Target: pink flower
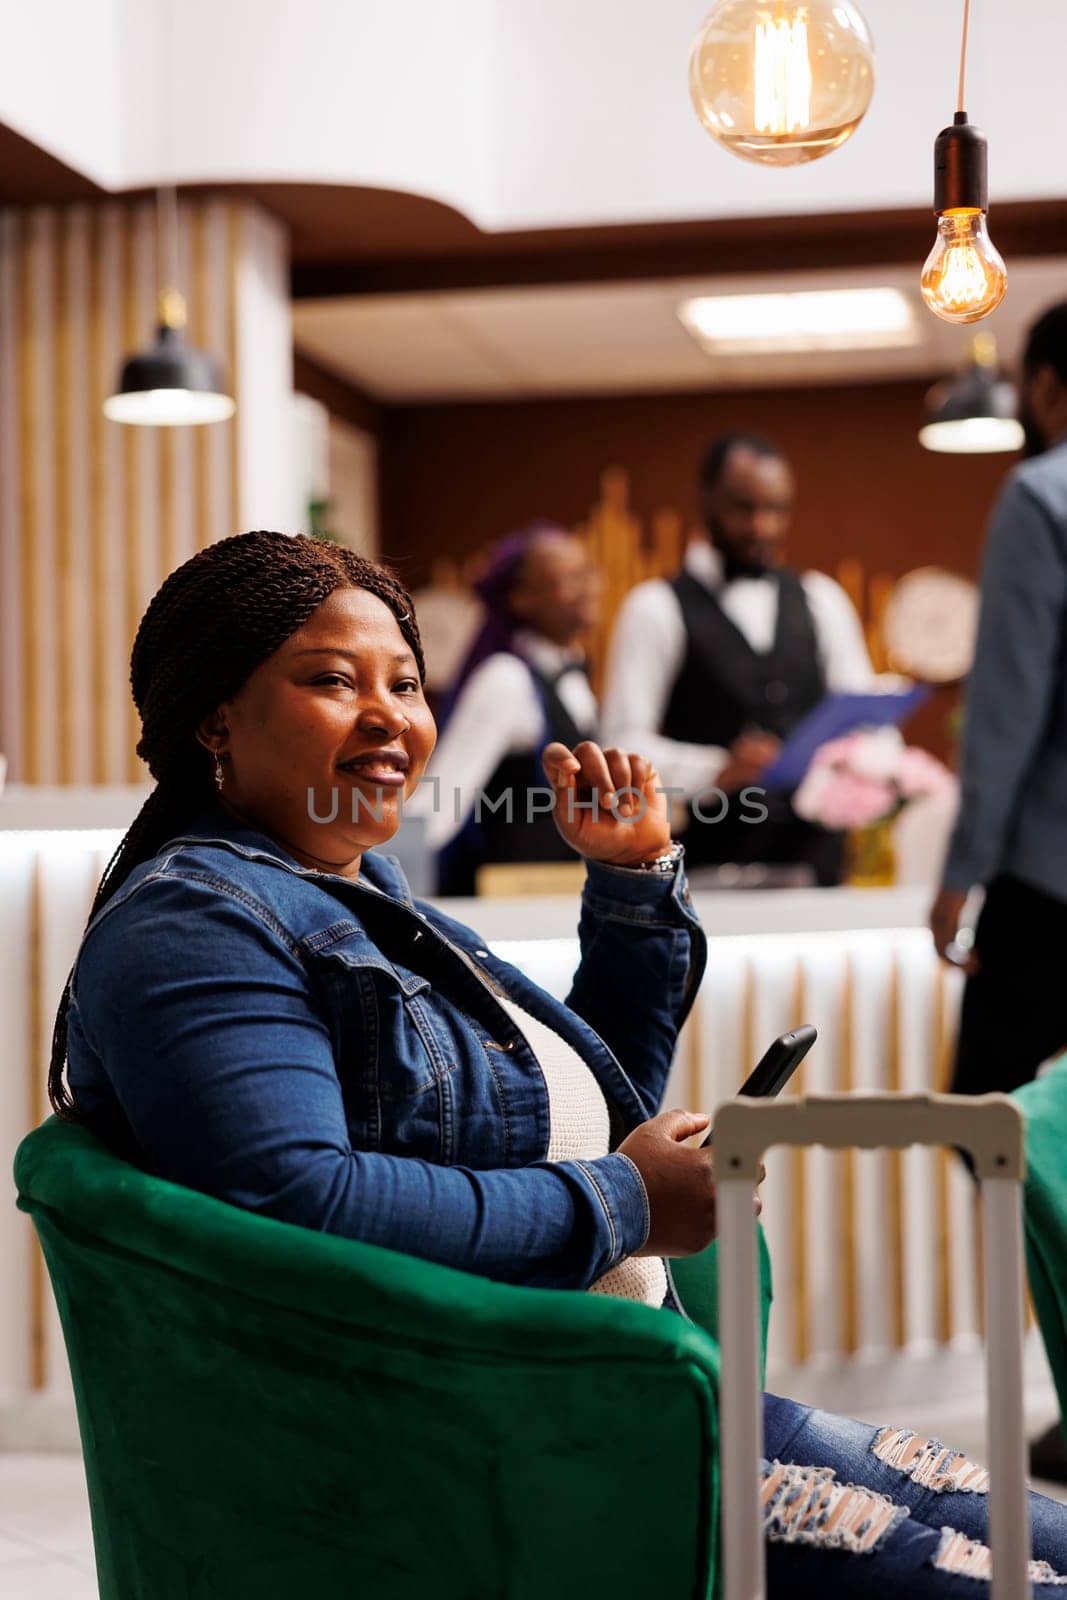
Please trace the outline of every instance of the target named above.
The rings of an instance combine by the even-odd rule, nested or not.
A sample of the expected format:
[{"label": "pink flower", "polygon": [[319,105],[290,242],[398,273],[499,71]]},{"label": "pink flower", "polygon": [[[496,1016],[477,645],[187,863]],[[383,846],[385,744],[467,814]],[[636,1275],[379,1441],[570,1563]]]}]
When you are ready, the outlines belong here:
[{"label": "pink flower", "polygon": [[794,809],[803,817],[833,830],[864,827],[892,816],[908,801],[921,797],[946,795],[956,786],[950,772],[925,750],[905,746],[898,729],[888,727],[879,729],[862,729],[824,744],[816,751],[805,777],[793,799]]},{"label": "pink flower", "polygon": [[897,784],[904,799],[944,795],[954,789],[954,779],[946,767],[926,751],[918,747],[907,747],[903,752],[897,776]]},{"label": "pink flower", "polygon": [[793,805],[798,815],[832,829],[846,829],[868,826],[890,815],[897,807],[898,795],[891,784],[860,776],[841,768],[823,768],[816,770],[814,764],[793,797]]},{"label": "pink flower", "polygon": [[871,730],[861,730],[852,736],[852,745],[846,764],[855,775],[875,781],[896,782],[905,748],[901,734],[894,725]]},{"label": "pink flower", "polygon": [[856,734],[851,734],[827,741],[818,747],[809,766],[809,772],[820,767],[831,767],[837,765],[848,765],[855,748]]}]

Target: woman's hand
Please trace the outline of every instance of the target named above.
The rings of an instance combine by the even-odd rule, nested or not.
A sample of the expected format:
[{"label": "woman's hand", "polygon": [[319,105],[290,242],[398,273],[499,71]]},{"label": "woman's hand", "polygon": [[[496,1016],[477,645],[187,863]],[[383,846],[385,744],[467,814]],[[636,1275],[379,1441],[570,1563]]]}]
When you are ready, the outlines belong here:
[{"label": "woman's hand", "polygon": [[[639,1126],[620,1144],[618,1152],[627,1155],[641,1173],[648,1198],[651,1219],[648,1238],[638,1255],[676,1257],[699,1253],[717,1236],[717,1215],[713,1152],[710,1147],[689,1145],[682,1142],[706,1130],[711,1119],[705,1114],[672,1109]],[[758,1189],[754,1193],[754,1209],[757,1217],[763,1208]],[[761,1163],[760,1183],[766,1173]]]},{"label": "woman's hand", "polygon": [[563,838],[584,857],[618,866],[637,866],[668,851],[671,841],[667,802],[658,774],[648,758],[611,747],[604,749],[591,741],[582,741],[571,750],[561,742],[553,742],[543,751],[542,762],[555,794],[555,823]]}]

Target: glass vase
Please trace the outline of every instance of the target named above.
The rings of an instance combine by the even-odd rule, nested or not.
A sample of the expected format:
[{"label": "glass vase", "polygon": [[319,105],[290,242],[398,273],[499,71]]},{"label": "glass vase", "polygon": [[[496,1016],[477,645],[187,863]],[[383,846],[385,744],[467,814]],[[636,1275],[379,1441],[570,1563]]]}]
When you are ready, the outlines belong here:
[{"label": "glass vase", "polygon": [[845,842],[845,880],[849,886],[859,888],[891,887],[896,881],[896,855],[893,837],[893,818],[886,818],[876,823],[847,831]]}]

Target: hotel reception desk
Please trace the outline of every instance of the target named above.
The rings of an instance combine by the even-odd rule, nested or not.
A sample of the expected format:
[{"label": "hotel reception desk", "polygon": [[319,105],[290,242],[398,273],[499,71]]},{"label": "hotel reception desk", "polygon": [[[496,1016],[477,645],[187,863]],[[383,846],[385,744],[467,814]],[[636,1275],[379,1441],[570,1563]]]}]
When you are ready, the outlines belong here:
[{"label": "hotel reception desk", "polygon": [[[917,1148],[902,1152],[771,1151],[768,1155],[763,1214],[775,1272],[768,1383],[812,1402],[860,1412],[877,1362],[879,1395],[888,1407],[902,1394],[976,1388],[979,1323],[975,1212],[971,1185],[951,1155]],[[918,884],[894,888],[695,893],[693,899],[710,941],[707,975],[681,1042],[666,1104],[710,1110],[731,1094],[770,1040],[800,1020],[816,1024],[820,1038],[799,1075],[801,1089],[944,1088],[959,997],[959,976],[937,962],[925,924],[931,890]],[[36,790],[10,788],[0,799],[0,997],[5,1055],[0,1091],[0,1127],[7,1163],[21,1135],[47,1113],[46,1080],[53,1015],[102,871],[146,790]],[[0,1216],[0,1447],[34,1448],[75,1442],[73,1405],[58,1321],[28,1220],[14,1210],[11,1178]],[[449,913],[473,924],[497,952],[562,997],[576,962],[576,903],[572,896],[446,902]]]}]

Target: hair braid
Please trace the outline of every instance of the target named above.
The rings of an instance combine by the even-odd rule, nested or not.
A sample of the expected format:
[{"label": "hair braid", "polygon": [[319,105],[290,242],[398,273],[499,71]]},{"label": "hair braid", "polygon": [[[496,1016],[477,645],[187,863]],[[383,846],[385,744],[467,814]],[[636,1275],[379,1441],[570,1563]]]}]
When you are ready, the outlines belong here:
[{"label": "hair braid", "polygon": [[[407,591],[388,569],[345,548],[326,541],[260,530],[233,536],[206,547],[167,576],[142,617],[132,649],[130,683],[143,728],[137,748],[157,784],[111,858],[93,901],[89,924],[139,864],[151,858],[199,812],[215,803],[210,757],[196,738],[196,728],[215,708],[236,694],[254,670],[285,642],[336,588],[355,587],[372,593],[392,610],[424,681],[425,664],[413,607]],[[73,1121],[77,1113],[65,1077],[71,983],[68,977],[55,1020],[48,1084],[49,1099],[57,1114]]]}]

